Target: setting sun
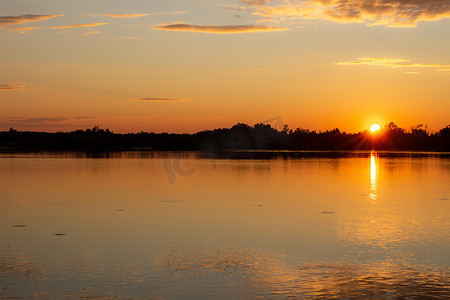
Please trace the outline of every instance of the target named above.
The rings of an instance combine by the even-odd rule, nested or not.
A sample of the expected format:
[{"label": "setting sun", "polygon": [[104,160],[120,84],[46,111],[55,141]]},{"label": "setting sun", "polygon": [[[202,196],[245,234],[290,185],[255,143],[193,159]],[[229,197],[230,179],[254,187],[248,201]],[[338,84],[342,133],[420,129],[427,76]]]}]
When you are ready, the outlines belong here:
[{"label": "setting sun", "polygon": [[450,254],[450,195],[449,191],[450,165],[450,0],[88,0],[0,0],[0,298],[49,299],[91,297],[165,299],[196,298],[312,298],[399,299],[426,296],[450,300]]},{"label": "setting sun", "polygon": [[379,124],[374,124],[370,126],[370,131],[373,133],[379,131],[380,129],[381,128]]}]

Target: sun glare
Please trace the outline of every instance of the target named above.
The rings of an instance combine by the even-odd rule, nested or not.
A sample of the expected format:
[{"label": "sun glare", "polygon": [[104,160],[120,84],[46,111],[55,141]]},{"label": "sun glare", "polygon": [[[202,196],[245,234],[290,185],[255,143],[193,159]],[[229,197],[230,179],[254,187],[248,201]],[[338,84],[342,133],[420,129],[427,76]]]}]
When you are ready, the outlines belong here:
[{"label": "sun glare", "polygon": [[380,128],[381,128],[379,124],[374,124],[370,126],[370,130],[373,134],[374,133],[380,130]]}]

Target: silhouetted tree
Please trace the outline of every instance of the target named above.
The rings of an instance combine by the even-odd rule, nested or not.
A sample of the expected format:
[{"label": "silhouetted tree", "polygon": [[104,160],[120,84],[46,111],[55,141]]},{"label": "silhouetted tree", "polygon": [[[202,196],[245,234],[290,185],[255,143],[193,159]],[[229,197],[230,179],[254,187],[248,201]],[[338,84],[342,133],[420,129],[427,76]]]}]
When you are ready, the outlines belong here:
[{"label": "silhouetted tree", "polygon": [[122,134],[115,134],[108,129],[104,130],[98,125],[88,129],[69,132],[46,133],[42,132],[19,132],[12,128],[8,131],[0,132],[0,147],[31,150],[90,150],[101,151],[143,149],[176,150],[209,150],[244,149],[277,149],[310,150],[423,150],[450,151],[450,125],[440,130],[436,133],[429,133],[426,125],[420,124],[412,127],[407,131],[390,121],[378,135],[372,135],[367,131],[350,134],[341,131],[337,128],[321,132],[300,128],[292,130],[286,124],[280,132],[269,124],[257,123],[253,127],[243,123],[239,123],[229,128],[222,128],[202,131],[192,134],[149,133],[145,132]]}]

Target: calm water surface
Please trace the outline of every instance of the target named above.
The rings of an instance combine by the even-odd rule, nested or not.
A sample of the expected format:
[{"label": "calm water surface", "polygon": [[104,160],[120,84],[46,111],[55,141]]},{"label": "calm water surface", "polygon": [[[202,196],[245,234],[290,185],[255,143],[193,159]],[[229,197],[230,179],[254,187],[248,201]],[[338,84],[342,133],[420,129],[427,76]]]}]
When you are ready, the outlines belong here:
[{"label": "calm water surface", "polygon": [[320,298],[439,299],[450,298],[450,159],[448,154],[425,155],[374,153],[243,153],[230,156],[211,156],[192,153],[124,152],[100,155],[68,153],[58,154],[0,154],[0,299],[18,298],[51,299],[95,298],[106,299],[248,299]]}]

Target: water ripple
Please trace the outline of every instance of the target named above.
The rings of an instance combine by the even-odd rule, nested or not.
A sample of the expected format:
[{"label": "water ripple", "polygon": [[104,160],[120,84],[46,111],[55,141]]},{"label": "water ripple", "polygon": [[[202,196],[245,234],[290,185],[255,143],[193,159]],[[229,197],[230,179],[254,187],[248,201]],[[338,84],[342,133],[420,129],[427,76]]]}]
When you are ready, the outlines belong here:
[{"label": "water ripple", "polygon": [[[374,262],[370,264],[320,263],[303,263],[296,265],[286,264],[270,255],[258,253],[255,249],[232,249],[224,250],[210,249],[182,251],[168,256],[165,261],[166,266],[174,276],[183,280],[196,279],[207,285],[215,284],[217,289],[224,289],[219,292],[225,293],[231,288],[237,291],[241,288],[250,291],[252,296],[265,298],[322,299],[369,299],[374,298],[381,299],[437,299],[450,298],[450,271],[443,269],[421,269],[393,262]],[[233,282],[234,286],[225,285],[223,281],[231,276],[240,280]]]}]

